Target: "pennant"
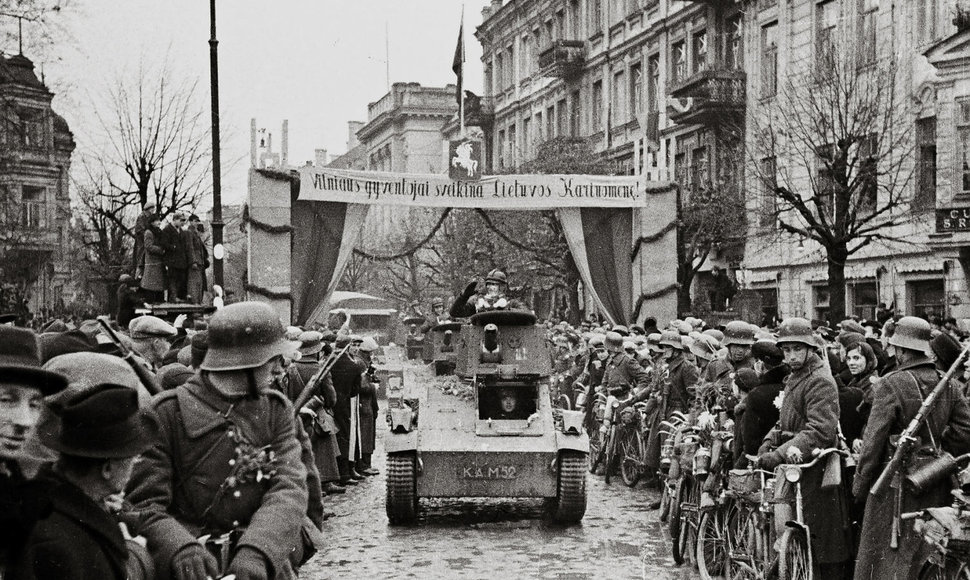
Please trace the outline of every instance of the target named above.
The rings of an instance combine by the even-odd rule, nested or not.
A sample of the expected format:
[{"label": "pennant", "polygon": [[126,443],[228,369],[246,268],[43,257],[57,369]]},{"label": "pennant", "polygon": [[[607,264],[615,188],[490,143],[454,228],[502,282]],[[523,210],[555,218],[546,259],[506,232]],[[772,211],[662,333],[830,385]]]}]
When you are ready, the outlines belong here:
[{"label": "pennant", "polygon": [[463,35],[463,18],[460,26],[457,44],[453,60],[452,69],[457,78],[456,100],[461,105],[463,86],[463,68],[465,60],[464,42]]}]

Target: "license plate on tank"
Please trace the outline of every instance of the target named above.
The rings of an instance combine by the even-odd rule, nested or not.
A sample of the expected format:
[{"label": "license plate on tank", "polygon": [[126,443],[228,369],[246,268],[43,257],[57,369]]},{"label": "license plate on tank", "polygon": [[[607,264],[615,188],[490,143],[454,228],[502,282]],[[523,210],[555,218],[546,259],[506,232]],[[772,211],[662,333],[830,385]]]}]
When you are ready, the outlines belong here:
[{"label": "license plate on tank", "polygon": [[470,466],[459,466],[459,477],[463,479],[484,480],[509,480],[517,478],[517,468],[513,465],[487,465],[483,466],[474,465]]}]

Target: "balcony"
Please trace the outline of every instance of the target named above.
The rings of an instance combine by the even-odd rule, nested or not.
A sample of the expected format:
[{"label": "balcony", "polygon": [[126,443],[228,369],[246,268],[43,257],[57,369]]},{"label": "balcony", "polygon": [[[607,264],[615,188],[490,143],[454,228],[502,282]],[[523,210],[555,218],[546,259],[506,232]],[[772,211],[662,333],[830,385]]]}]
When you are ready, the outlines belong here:
[{"label": "balcony", "polygon": [[699,4],[705,4],[711,6],[715,8],[727,8],[739,4],[739,0],[692,0]]},{"label": "balcony", "polygon": [[582,72],[585,56],[585,41],[556,40],[547,48],[539,54],[539,66],[542,76],[549,77],[570,78],[576,76]]},{"label": "balcony", "polygon": [[675,100],[668,105],[668,117],[676,123],[685,125],[690,124],[704,124],[713,125],[726,120],[731,121],[743,116],[746,96],[746,77],[743,71],[721,68],[710,68],[698,72],[681,81],[672,84],[670,96]]},{"label": "balcony", "polygon": [[466,97],[464,102],[465,126],[477,126],[485,129],[491,127],[494,121],[494,116],[495,106],[493,97],[480,97],[470,98],[466,92]]}]

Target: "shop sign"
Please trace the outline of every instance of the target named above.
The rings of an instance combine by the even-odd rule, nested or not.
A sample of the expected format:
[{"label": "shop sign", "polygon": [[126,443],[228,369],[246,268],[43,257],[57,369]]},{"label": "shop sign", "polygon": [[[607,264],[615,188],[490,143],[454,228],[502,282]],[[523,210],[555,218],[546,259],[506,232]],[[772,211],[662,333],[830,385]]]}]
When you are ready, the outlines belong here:
[{"label": "shop sign", "polygon": [[970,207],[960,207],[956,208],[942,208],[936,210],[936,233],[957,232],[970,231]]}]

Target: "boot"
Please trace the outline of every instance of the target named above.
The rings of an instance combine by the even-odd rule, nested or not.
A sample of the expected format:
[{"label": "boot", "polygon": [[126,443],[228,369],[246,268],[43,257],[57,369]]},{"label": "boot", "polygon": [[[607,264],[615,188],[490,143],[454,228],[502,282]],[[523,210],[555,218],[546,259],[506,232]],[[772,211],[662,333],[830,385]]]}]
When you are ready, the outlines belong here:
[{"label": "boot", "polygon": [[362,464],[358,468],[358,472],[366,476],[370,476],[377,475],[381,472],[371,466],[372,454],[363,454],[362,457],[360,464]]},{"label": "boot", "polygon": [[366,477],[360,473],[356,469],[356,463],[349,463],[349,478],[352,480],[362,481]]},{"label": "boot", "polygon": [[338,457],[337,459],[340,478],[338,485],[343,486],[349,485],[354,486],[358,485],[358,480],[352,478],[352,464],[342,457]]},{"label": "boot", "polygon": [[329,495],[332,494],[342,494],[346,493],[346,488],[341,486],[334,482],[328,482],[322,486],[323,492]]}]

